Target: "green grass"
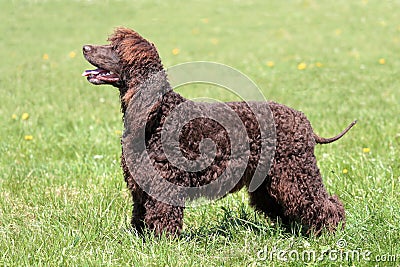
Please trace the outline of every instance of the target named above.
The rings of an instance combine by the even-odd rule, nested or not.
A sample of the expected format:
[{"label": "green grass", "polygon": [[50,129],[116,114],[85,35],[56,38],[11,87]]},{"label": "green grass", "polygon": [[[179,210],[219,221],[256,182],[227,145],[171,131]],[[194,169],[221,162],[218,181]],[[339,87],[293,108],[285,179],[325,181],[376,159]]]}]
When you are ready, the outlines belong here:
[{"label": "green grass", "polygon": [[[371,251],[370,260],[338,261],[326,254],[322,261],[311,261],[310,265],[338,265],[375,266],[377,257],[396,255],[396,260],[381,265],[400,265],[400,166],[399,69],[400,22],[398,1],[264,1],[267,3],[215,1],[182,2],[178,1],[89,1],[1,0],[0,74],[0,265],[7,266],[252,266],[284,266],[288,264],[274,256],[271,262],[264,250],[308,252],[337,249],[337,241],[343,239],[348,243],[343,251]],[[206,60],[224,63],[240,70],[256,82],[267,98],[289,105],[306,113],[318,134],[331,137],[354,119],[360,120],[357,126],[339,142],[315,148],[327,190],[340,196],[345,205],[347,217],[346,229],[334,235],[324,235],[319,238],[308,238],[290,234],[256,214],[247,205],[247,195],[241,192],[209,205],[186,209],[183,237],[179,240],[155,239],[149,235],[144,241],[129,230],[131,203],[119,165],[120,148],[118,131],[122,130],[118,93],[115,88],[90,86],[79,74],[90,65],[81,56],[81,45],[88,43],[103,43],[114,27],[122,25],[133,28],[156,44],[166,67],[187,61]],[[229,100],[230,96],[212,87],[201,91],[183,87],[178,90],[187,97],[206,96]],[[300,259],[289,262],[291,266],[304,266],[305,262]],[[305,70],[296,69],[300,62],[308,64]],[[267,67],[267,61],[274,61],[274,67]],[[21,118],[24,112],[29,114],[27,121]],[[180,49],[176,56],[171,52],[174,48]],[[385,64],[378,64],[381,58],[385,58]],[[24,140],[30,134],[34,140]]]}]

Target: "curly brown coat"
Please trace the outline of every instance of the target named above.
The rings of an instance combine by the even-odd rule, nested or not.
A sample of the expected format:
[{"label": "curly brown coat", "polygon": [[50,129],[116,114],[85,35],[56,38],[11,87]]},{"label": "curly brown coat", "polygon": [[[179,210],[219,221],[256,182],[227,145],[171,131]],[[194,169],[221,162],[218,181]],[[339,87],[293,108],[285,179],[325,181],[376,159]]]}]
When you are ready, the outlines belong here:
[{"label": "curly brown coat", "polygon": [[[145,133],[146,153],[162,177],[172,183],[188,187],[201,186],[214,181],[226,168],[232,158],[230,140],[224,128],[214,120],[203,118],[193,120],[183,127],[179,140],[180,149],[185,157],[192,160],[200,156],[199,145],[204,138],[212,139],[216,147],[216,156],[211,166],[196,172],[186,172],[172,165],[164,154],[161,138],[161,132],[166,119],[179,104],[189,101],[172,90],[155,46],[132,30],[119,27],[109,39],[111,45],[84,45],[83,50],[85,58],[98,69],[83,73],[92,84],[110,84],[120,89],[121,106],[125,126],[133,127],[130,119],[141,114],[150,114],[145,120]],[[343,205],[336,196],[329,196],[324,186],[314,153],[315,143],[327,143],[335,141],[345,134],[354,124],[353,123],[339,135],[333,138],[325,139],[315,135],[309,121],[304,114],[286,106],[272,102],[258,102],[260,109],[267,107],[271,110],[276,131],[276,140],[270,140],[275,146],[275,154],[272,164],[261,185],[254,192],[249,192],[251,205],[257,210],[273,219],[280,218],[284,223],[299,222],[308,233],[320,234],[323,229],[333,232],[340,225],[345,226],[345,214]],[[136,166],[141,164],[143,154],[131,155],[123,151],[121,159],[125,180],[132,194],[133,202],[132,226],[141,233],[145,227],[159,234],[165,233],[175,235],[182,231],[184,207],[168,204],[149,195],[139,184],[153,178],[140,168],[133,173],[128,166]],[[243,187],[248,187],[260,158],[260,126],[253,112],[245,102],[234,102],[226,104],[235,111],[245,126],[249,139],[250,155],[245,172],[230,192],[234,192]],[[156,73],[162,74],[157,83],[164,93],[149,110],[142,110],[138,95],[143,88],[142,84]],[[206,109],[217,108],[216,104],[204,104]],[[168,190],[163,184],[153,190]],[[130,137],[126,134],[128,141]]]}]

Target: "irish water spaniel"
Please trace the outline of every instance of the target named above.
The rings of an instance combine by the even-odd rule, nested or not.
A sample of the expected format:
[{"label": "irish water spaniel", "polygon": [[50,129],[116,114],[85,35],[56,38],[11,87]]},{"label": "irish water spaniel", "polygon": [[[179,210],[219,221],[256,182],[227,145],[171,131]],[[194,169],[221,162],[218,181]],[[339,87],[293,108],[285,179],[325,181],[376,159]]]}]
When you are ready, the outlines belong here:
[{"label": "irish water spaniel", "polygon": [[[307,233],[319,234],[325,229],[330,232],[345,224],[345,213],[343,205],[337,197],[329,195],[324,186],[314,153],[314,145],[333,142],[345,134],[355,123],[350,124],[342,133],[335,137],[327,139],[319,137],[314,133],[309,121],[304,114],[286,106],[272,102],[197,103],[186,99],[172,90],[158,53],[155,46],[131,29],[119,28],[108,38],[110,45],[83,45],[83,53],[86,60],[97,68],[83,73],[93,85],[109,84],[119,88],[121,104],[125,129],[122,141],[123,151],[121,158],[125,181],[132,194],[133,202],[132,226],[141,233],[146,228],[158,234],[179,235],[182,229],[184,208],[186,202],[198,197],[217,198],[245,187],[249,189],[258,167],[261,171],[262,179],[258,179],[255,186],[249,192],[251,206],[273,219],[279,218],[285,223],[299,222]],[[224,116],[228,118],[221,123],[216,119],[200,115],[204,112],[215,111],[220,118]],[[172,151],[183,158],[176,160],[166,155]],[[239,140],[247,140],[246,144],[239,144],[239,149],[231,144]],[[201,159],[209,162],[204,166],[197,161]],[[187,170],[178,165],[186,161]],[[187,194],[186,189],[195,190],[193,194]],[[226,129],[224,123],[229,125],[233,130]],[[239,136],[243,129],[246,136]],[[169,133],[165,138],[162,131]],[[232,111],[237,117],[235,121]]]}]

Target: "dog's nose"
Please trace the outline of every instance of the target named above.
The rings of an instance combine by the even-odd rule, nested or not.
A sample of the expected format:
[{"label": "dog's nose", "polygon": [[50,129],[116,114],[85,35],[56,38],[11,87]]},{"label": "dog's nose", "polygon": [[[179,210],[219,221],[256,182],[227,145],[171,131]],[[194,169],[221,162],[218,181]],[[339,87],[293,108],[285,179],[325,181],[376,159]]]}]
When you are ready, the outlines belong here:
[{"label": "dog's nose", "polygon": [[89,45],[84,45],[83,48],[83,52],[90,52],[92,49],[93,48]]}]

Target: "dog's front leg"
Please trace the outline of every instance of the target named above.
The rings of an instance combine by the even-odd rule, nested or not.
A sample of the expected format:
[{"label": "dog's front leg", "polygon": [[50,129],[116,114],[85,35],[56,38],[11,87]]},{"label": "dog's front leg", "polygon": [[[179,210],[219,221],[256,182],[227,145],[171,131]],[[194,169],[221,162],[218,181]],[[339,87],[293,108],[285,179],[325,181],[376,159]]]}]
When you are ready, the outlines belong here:
[{"label": "dog's front leg", "polygon": [[140,234],[142,234],[145,225],[144,222],[145,214],[146,212],[144,204],[148,196],[143,192],[139,192],[142,194],[138,194],[137,192],[132,192],[133,204],[133,208],[131,222],[132,227]]},{"label": "dog's front leg", "polygon": [[183,215],[184,209],[183,207],[175,206],[158,201],[152,197],[148,197],[147,201],[146,201],[144,206],[146,211],[144,221],[146,226],[151,230],[157,235],[160,236],[164,234],[168,236],[177,236],[181,233],[183,222]]}]

